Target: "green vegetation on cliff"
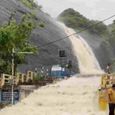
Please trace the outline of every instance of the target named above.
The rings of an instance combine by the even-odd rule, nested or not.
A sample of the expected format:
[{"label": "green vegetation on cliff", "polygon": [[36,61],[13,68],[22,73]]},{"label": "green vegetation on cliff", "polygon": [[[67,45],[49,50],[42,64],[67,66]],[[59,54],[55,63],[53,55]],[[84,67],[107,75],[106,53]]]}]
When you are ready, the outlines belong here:
[{"label": "green vegetation on cliff", "polygon": [[[107,32],[107,28],[105,24],[104,23],[100,23],[99,21],[90,20],[85,17],[78,12],[70,8],[66,10],[59,15],[58,19],[63,22],[69,27],[76,29],[88,28],[88,31],[92,33],[96,33],[100,35],[103,34],[105,34]],[[98,23],[100,24],[97,24]]]},{"label": "green vegetation on cliff", "polygon": [[110,26],[109,24],[109,28],[111,28],[109,34],[109,41],[112,47],[112,48],[115,55],[115,21],[113,21],[113,22]]},{"label": "green vegetation on cliff", "polygon": [[43,7],[41,5],[37,5],[34,1],[35,0],[20,0],[24,5],[31,9],[37,8],[41,9]]},{"label": "green vegetation on cliff", "polygon": [[37,6],[34,2],[34,0],[21,0],[22,3],[26,6],[32,9],[33,8]]}]

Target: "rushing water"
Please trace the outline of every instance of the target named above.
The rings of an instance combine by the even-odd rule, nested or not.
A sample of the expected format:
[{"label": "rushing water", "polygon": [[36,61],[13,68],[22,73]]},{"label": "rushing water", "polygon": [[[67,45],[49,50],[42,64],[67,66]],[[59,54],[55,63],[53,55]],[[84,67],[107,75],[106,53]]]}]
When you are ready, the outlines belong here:
[{"label": "rushing water", "polygon": [[65,32],[69,38],[73,46],[73,51],[75,56],[77,57],[79,65],[80,73],[83,74],[93,74],[102,73],[102,71],[97,59],[96,59],[95,55],[92,50],[92,49],[88,44],[85,39],[78,35],[72,33],[77,33],[72,29],[67,27],[63,24],[61,24],[63,27]]}]

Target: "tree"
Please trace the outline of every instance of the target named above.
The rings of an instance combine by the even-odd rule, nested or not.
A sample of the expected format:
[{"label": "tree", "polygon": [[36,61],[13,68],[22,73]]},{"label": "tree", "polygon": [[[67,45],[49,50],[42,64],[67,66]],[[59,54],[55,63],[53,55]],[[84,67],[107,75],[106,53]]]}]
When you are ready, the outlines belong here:
[{"label": "tree", "polygon": [[98,33],[96,34],[102,35],[106,33],[107,33],[107,26],[103,23],[99,21],[95,21],[94,20],[90,21],[89,27],[89,31],[93,33]]},{"label": "tree", "polygon": [[[11,22],[7,25],[4,25],[0,27],[0,50],[1,48],[0,52],[1,56],[0,54],[0,72],[3,73],[3,72],[7,73],[11,73],[11,63],[12,55],[11,57],[12,52],[12,48],[14,48],[16,52],[23,51],[21,52],[26,51],[32,51],[36,52],[37,50],[37,48],[29,43],[28,40],[30,37],[32,31],[35,27],[35,24],[33,18],[31,14],[28,14],[23,16],[21,21],[19,22],[21,23],[16,23],[16,21],[14,19],[10,21]],[[15,57],[16,62],[17,60],[17,64],[23,63],[24,59],[24,54],[16,54]]]}]

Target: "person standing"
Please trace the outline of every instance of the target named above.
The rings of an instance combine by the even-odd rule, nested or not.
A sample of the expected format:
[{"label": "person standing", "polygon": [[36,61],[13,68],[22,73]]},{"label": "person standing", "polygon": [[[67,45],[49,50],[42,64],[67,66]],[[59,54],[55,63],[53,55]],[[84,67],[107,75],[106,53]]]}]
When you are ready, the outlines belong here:
[{"label": "person standing", "polygon": [[106,67],[106,71],[109,75],[111,72],[111,64],[109,62]]},{"label": "person standing", "polygon": [[109,109],[109,115],[115,115],[114,113],[115,109],[115,84],[113,84],[111,88],[107,90],[108,99]]}]

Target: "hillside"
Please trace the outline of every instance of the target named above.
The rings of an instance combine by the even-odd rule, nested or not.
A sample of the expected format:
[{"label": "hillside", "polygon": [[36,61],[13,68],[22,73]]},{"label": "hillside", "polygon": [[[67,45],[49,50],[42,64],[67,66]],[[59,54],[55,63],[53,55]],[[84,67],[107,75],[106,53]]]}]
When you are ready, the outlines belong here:
[{"label": "hillside", "polygon": [[[73,54],[71,50],[71,43],[68,39],[53,43],[54,44],[49,44],[50,42],[55,41],[66,36],[66,35],[62,29],[56,24],[54,20],[42,11],[40,10],[41,6],[36,5],[32,0],[0,0],[0,24],[3,25],[8,23],[12,14],[15,13],[14,17],[13,17],[17,22],[18,23],[23,15],[29,13],[35,16],[33,21],[36,22],[36,25],[40,24],[44,27],[37,26],[32,32],[30,40],[31,43],[38,47],[38,52],[35,56],[31,55],[26,57],[26,61],[27,63],[22,65],[18,65],[18,70],[24,72],[27,70],[33,70],[36,68],[40,69],[44,66],[45,68],[49,68],[53,65],[55,64],[59,64],[60,62],[59,54],[59,50],[66,50],[66,54],[67,56],[66,60],[70,60],[70,59],[74,62],[73,66],[73,70],[78,72],[78,70],[76,70],[77,66],[77,61]],[[45,45],[48,44],[50,45]]]},{"label": "hillside", "polygon": [[86,40],[92,48],[102,68],[105,69],[106,64],[110,62],[111,63],[113,63],[113,59],[115,58],[115,54],[114,51],[115,47],[114,43],[115,45],[114,38],[110,35],[113,35],[114,28],[115,26],[113,26],[114,24],[115,23],[111,24],[111,30],[110,28],[109,30],[110,26],[109,27],[99,21],[95,20],[89,20],[89,19],[85,17],[81,14],[73,9],[69,8],[64,11],[58,16],[58,20],[64,23],[69,27],[72,28],[78,32],[79,34],[80,35],[86,39]]}]

